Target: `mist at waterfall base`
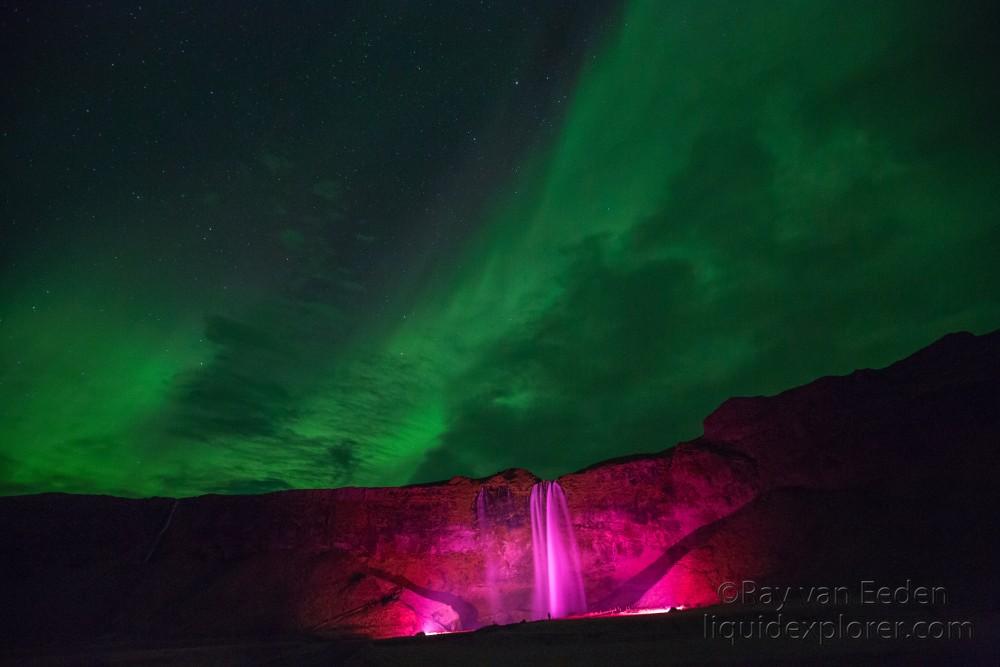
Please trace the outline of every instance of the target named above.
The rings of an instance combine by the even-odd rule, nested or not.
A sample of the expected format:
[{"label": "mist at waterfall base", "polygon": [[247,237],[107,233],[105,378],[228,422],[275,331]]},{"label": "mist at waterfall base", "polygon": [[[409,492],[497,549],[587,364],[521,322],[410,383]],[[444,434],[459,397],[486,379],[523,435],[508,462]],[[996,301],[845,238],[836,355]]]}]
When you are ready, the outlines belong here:
[{"label": "mist at waterfall base", "polygon": [[[507,523],[516,512],[518,503],[525,500],[516,498],[506,486],[483,486],[476,495],[475,504],[477,539],[482,557],[482,580],[484,607],[479,610],[480,625],[503,624],[528,620],[538,621],[581,616],[626,615],[669,612],[669,607],[591,610],[588,606],[583,583],[581,558],[564,489],[557,481],[540,481],[532,486],[527,500],[531,526],[530,543],[533,583],[530,601],[502,594],[506,586],[515,576],[511,571],[512,552],[517,550],[507,530]],[[427,627],[424,634],[440,634],[457,631],[458,627]]]}]

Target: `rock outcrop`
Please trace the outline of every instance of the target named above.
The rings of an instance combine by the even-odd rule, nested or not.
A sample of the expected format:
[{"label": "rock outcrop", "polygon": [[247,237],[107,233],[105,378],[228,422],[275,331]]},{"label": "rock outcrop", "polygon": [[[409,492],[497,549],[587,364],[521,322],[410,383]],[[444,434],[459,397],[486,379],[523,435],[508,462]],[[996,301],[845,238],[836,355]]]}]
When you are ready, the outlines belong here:
[{"label": "rock outcrop", "polygon": [[[851,585],[863,578],[895,583],[908,579],[948,588],[951,603],[995,609],[997,534],[995,524],[1000,433],[1000,331],[989,335],[954,334],[887,368],[825,378],[772,397],[730,399],[705,420],[704,436],[658,453],[605,462],[562,478],[580,549],[590,609],[715,605],[720,582],[751,578],[778,584]],[[528,495],[537,478],[525,470],[509,470],[485,479],[456,478],[444,483],[392,488],[287,491],[254,496],[207,496],[183,499],[133,499],[52,494],[0,498],[0,583],[6,599],[0,607],[0,637],[7,644],[45,644],[98,638],[155,639],[306,634],[386,636],[473,628],[496,622],[515,622],[529,616],[533,575]],[[477,518],[477,497],[488,493],[488,536]]]}]

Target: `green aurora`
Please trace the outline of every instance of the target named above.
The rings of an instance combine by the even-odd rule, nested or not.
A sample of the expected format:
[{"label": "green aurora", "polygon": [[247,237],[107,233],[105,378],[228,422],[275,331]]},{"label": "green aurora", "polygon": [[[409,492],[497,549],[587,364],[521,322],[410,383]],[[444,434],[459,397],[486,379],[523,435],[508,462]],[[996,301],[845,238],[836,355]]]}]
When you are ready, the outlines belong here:
[{"label": "green aurora", "polygon": [[[998,102],[989,4],[790,2],[717,3],[634,0],[607,14],[568,80],[565,103],[547,130],[518,146],[512,169],[483,176],[489,185],[466,230],[437,251],[421,250],[364,280],[339,263],[348,236],[352,257],[378,251],[379,233],[354,225],[342,175],[317,173],[297,186],[311,198],[308,210],[289,194],[302,147],[255,144],[256,172],[272,180],[227,190],[217,185],[170,196],[140,214],[142,192],[106,202],[95,213],[110,222],[89,233],[86,207],[68,201],[42,216],[46,242],[5,254],[0,317],[0,489],[7,493],[65,491],[140,496],[246,492],[343,485],[395,485],[523,467],[549,478],[611,457],[659,450],[700,434],[701,420],[728,396],[773,393],[823,375],[885,365],[954,330],[984,332],[1000,326],[1000,143],[992,114]],[[204,249],[179,251],[181,262],[157,262],[180,232],[157,236],[176,219],[201,221],[191,237],[213,235],[212,220],[224,208],[263,209],[276,221],[268,236],[274,251],[233,272]],[[501,145],[511,128],[498,120],[483,131]],[[424,217],[413,237],[431,238]],[[466,204],[471,198],[458,186],[451,195]],[[515,78],[501,63],[497,79]]]}]

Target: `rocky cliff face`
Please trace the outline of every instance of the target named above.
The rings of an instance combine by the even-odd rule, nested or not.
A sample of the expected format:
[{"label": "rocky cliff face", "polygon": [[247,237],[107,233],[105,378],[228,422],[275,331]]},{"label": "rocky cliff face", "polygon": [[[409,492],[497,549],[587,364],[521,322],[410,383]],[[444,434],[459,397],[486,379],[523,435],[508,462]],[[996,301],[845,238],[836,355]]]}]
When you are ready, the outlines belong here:
[{"label": "rocky cliff face", "polygon": [[[948,588],[953,603],[995,609],[987,592],[997,590],[995,514],[1000,435],[1000,334],[954,334],[888,368],[826,378],[772,397],[730,399],[706,419],[704,436],[657,454],[607,462],[562,478],[579,545],[590,609],[715,605],[720,582],[749,578],[784,584],[849,585],[864,577],[895,583],[908,578]],[[53,494],[0,498],[0,585],[5,592],[0,631],[8,643],[44,643],[97,637],[178,638],[315,633],[392,636],[518,621],[530,615],[533,570],[528,495],[537,478],[525,470],[510,470],[482,480],[458,478],[439,484],[395,488],[292,491],[260,495],[137,500]]]}]

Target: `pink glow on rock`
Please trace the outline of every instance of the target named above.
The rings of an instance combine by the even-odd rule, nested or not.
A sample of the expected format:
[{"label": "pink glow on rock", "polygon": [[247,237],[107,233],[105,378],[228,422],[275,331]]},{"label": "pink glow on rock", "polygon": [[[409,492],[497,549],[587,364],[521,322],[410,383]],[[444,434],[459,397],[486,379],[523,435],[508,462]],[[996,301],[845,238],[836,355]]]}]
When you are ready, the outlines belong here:
[{"label": "pink glow on rock", "polygon": [[[675,608],[692,607],[704,607],[718,604],[718,581],[727,580],[725,573],[720,577],[717,565],[706,557],[706,551],[694,550],[683,557],[637,601],[636,606],[645,608],[670,606]],[[740,580],[738,575],[732,575],[733,579]],[[737,560],[734,556],[731,561]]]},{"label": "pink glow on rock", "polygon": [[449,605],[429,599],[411,591],[405,590],[400,593],[397,602],[386,609],[384,627],[377,633],[386,636],[408,636],[422,630],[426,634],[437,634],[451,632],[461,627],[460,619],[454,610]]},{"label": "pink glow on rock", "polygon": [[580,558],[564,493],[558,482],[541,481],[533,486],[530,493],[530,508],[534,570],[533,614],[536,619],[557,618],[586,612],[587,608],[581,574]]}]

